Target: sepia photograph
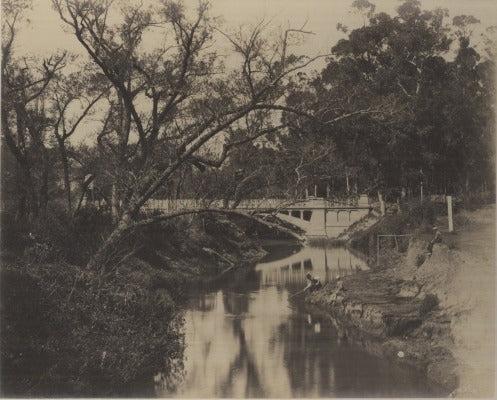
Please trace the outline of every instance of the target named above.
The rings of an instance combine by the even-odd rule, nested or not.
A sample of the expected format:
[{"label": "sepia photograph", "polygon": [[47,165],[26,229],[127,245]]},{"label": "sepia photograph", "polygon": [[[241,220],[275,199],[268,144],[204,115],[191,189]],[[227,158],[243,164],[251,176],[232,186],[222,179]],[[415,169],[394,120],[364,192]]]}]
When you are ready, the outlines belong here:
[{"label": "sepia photograph", "polygon": [[11,398],[495,398],[496,160],[497,0],[0,0],[2,37],[1,74],[0,295],[0,396]]}]

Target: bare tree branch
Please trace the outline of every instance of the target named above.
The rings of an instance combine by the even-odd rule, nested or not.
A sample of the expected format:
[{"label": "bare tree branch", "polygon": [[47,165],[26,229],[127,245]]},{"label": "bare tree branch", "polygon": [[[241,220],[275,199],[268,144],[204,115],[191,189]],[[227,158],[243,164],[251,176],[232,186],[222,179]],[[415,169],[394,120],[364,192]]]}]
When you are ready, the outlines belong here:
[{"label": "bare tree branch", "polygon": [[[182,216],[196,214],[218,214],[242,217],[259,223],[272,230],[275,230],[289,235],[303,242],[306,239],[292,230],[277,224],[262,220],[262,219],[254,215],[247,213],[230,209],[202,208],[204,209],[198,209],[184,210],[167,214],[162,214],[138,221],[132,225],[131,229],[147,226],[153,224],[162,222]],[[260,210],[259,213],[264,212],[270,212],[271,210]]]}]

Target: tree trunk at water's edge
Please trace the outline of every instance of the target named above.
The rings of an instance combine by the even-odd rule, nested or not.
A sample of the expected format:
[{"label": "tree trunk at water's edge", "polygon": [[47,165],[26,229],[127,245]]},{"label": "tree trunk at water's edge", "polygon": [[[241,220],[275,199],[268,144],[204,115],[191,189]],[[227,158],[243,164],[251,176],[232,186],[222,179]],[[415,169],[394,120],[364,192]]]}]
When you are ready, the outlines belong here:
[{"label": "tree trunk at water's edge", "polygon": [[129,233],[132,228],[133,223],[130,215],[124,214],[115,228],[107,239],[102,244],[97,251],[91,258],[87,264],[87,268],[94,270],[99,270],[102,272],[107,272],[110,267],[111,267],[112,263],[116,261],[120,246],[122,241]]}]

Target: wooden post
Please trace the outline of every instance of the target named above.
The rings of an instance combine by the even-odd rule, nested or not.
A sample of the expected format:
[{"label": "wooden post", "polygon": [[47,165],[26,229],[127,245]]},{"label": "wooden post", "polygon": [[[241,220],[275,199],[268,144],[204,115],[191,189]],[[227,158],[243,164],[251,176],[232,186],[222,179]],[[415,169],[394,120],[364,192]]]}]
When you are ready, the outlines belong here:
[{"label": "wooden post", "polygon": [[423,202],[423,193],[424,195],[423,191],[424,193],[423,188],[423,181],[421,181],[420,184],[420,201]]},{"label": "wooden post", "polygon": [[380,210],[381,216],[385,216],[386,210],[385,203],[383,199],[383,195],[379,190],[378,193],[378,198],[380,205]]},{"label": "wooden post", "polygon": [[452,200],[452,196],[447,196],[448,215],[448,226],[449,232],[453,232],[453,225]]},{"label": "wooden post", "polygon": [[326,195],[329,200],[330,197],[330,190],[329,183],[327,183],[326,186]]},{"label": "wooden post", "polygon": [[317,185],[314,185],[314,197],[317,197]]}]

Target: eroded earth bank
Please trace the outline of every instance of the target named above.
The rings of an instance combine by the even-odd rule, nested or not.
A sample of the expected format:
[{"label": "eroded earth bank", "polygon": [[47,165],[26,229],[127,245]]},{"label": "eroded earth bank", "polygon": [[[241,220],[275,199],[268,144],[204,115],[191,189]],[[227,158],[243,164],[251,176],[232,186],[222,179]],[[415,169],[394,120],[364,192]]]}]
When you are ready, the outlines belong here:
[{"label": "eroded earth bank", "polygon": [[[327,313],[344,336],[360,342],[371,352],[412,365],[424,372],[430,380],[443,387],[447,395],[462,397],[492,397],[494,392],[494,296],[495,274],[495,206],[491,205],[475,211],[462,211],[456,215],[454,233],[447,232],[447,217],[434,217],[442,232],[442,243],[435,244],[431,256],[425,251],[432,235],[428,227],[426,212],[421,213],[424,221],[412,230],[413,234],[404,244],[405,250],[396,251],[400,243],[381,249],[381,262],[379,267],[342,278],[344,290],[337,290],[336,282],[327,283],[322,290],[307,294],[307,302]],[[399,217],[387,217],[398,221],[380,222],[361,233],[362,237],[352,236],[352,245],[364,242],[372,251],[375,235],[388,232],[400,234],[413,227],[408,215],[399,223]]]}]

